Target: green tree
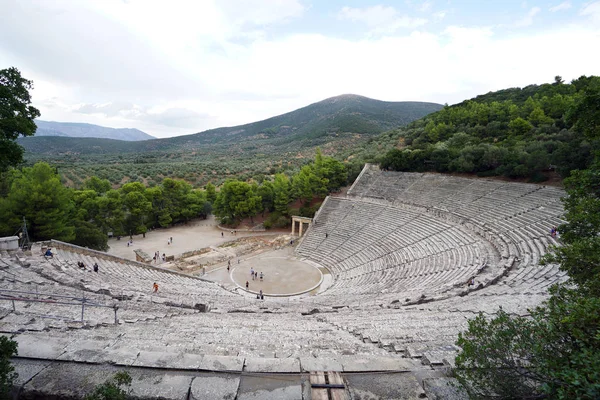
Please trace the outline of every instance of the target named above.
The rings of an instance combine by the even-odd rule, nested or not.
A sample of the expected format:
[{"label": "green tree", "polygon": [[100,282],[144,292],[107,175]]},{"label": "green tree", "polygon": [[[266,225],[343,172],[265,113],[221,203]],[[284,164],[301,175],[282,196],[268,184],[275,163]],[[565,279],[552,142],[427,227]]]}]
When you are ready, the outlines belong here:
[{"label": "green tree", "polygon": [[241,221],[244,218],[254,216],[260,209],[262,204],[260,196],[257,195],[253,186],[245,182],[234,180],[227,180],[223,185],[220,190],[213,206],[215,215],[221,219],[223,223],[233,223]]},{"label": "green tree", "polygon": [[0,70],[0,172],[5,171],[8,167],[15,166],[22,162],[23,148],[16,143],[16,139],[20,136],[30,136],[34,134],[37,128],[35,124],[34,119],[40,116],[40,112],[31,105],[31,97],[29,91],[33,89],[33,82],[22,77],[20,71],[16,68],[13,67]]},{"label": "green tree", "polygon": [[85,180],[84,185],[83,184],[84,189],[92,190],[101,195],[109,191],[111,188],[110,182],[106,179],[101,179],[95,176],[92,176]]},{"label": "green tree", "polygon": [[208,183],[207,183],[205,187],[207,199],[207,201],[211,203],[213,205],[217,197],[216,189],[214,185],[210,182]]},{"label": "green tree", "polygon": [[125,371],[115,373],[113,377],[109,379],[104,383],[96,387],[93,392],[85,396],[83,400],[124,400],[128,398],[129,390],[123,389],[131,386],[132,379],[129,373]]},{"label": "green tree", "polygon": [[[568,273],[569,281],[564,285],[554,285],[550,290],[550,298],[539,307],[530,311],[531,317],[511,316],[500,310],[489,321],[481,315],[470,321],[468,330],[460,334],[457,343],[462,349],[456,359],[456,376],[473,397],[582,399],[600,399],[600,239],[600,191],[600,160],[598,156],[589,169],[575,172],[565,182],[568,195],[564,202],[566,223],[559,226],[563,244],[544,258],[544,263],[560,263],[560,269]],[[583,118],[594,118],[595,111],[592,106],[578,108],[572,116],[577,122]],[[593,140],[597,134],[589,127],[595,125],[595,121],[589,121],[576,128],[585,132]],[[578,104],[595,104],[590,99],[584,99]],[[590,91],[585,96],[595,96]]]},{"label": "green tree", "polygon": [[18,354],[18,343],[4,336],[0,336],[0,398],[5,399],[9,399],[9,394],[13,386],[14,380],[19,376],[15,372],[14,366],[10,363],[10,359]]},{"label": "green tree", "polygon": [[288,177],[285,174],[281,173],[275,175],[275,179],[273,184],[274,202],[273,201],[274,210],[278,212],[283,215],[288,215],[288,205],[290,202],[290,182]]},{"label": "green tree", "polygon": [[528,133],[533,129],[533,125],[526,120],[520,117],[519,117],[509,122],[509,127],[511,134],[515,135],[520,136],[524,135]]},{"label": "green tree", "polygon": [[39,162],[32,167],[24,168],[20,171],[16,171],[13,175],[9,193],[0,212],[0,228],[3,232],[12,234],[21,225],[23,216],[28,224],[28,232],[33,241],[55,239],[69,242],[75,238],[75,231],[72,219],[73,215],[73,209],[72,192],[61,184],[59,176],[54,169],[45,163]]},{"label": "green tree", "polygon": [[135,234],[148,232],[145,223],[148,215],[152,208],[152,204],[145,196],[145,189],[144,185],[138,182],[132,182],[124,185],[121,189],[121,195],[123,199],[123,204],[127,212],[125,219],[125,228],[126,234]]},{"label": "green tree", "polygon": [[262,213],[266,212],[270,212],[274,210],[274,186],[273,182],[265,180],[261,184],[258,189],[258,194],[261,198],[262,207],[261,208]]}]

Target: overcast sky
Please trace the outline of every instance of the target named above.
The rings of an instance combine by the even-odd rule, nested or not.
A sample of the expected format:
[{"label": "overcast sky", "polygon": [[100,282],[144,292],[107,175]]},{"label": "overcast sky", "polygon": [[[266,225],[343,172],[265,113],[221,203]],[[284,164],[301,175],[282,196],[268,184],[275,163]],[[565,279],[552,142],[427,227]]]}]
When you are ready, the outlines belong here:
[{"label": "overcast sky", "polygon": [[582,75],[600,75],[600,1],[502,1],[410,0],[388,1],[336,0],[161,0],[0,0],[0,68],[16,66],[25,77],[34,81],[33,101],[45,120],[92,123],[106,126],[138,128],[158,138],[193,133],[216,127],[237,125],[271,117],[339,94],[352,93],[386,101],[427,101],[452,104],[491,90],[552,81],[557,74],[569,81]]}]

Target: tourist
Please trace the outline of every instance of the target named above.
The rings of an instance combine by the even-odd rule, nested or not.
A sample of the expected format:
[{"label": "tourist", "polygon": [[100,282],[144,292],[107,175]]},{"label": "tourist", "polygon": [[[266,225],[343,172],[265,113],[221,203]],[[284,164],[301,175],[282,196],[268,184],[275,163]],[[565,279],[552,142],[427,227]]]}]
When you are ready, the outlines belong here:
[{"label": "tourist", "polygon": [[221,236],[224,237],[224,233],[222,232],[221,231]]},{"label": "tourist", "polygon": [[471,277],[468,281],[467,283],[468,287],[473,286],[475,285],[475,281],[474,277]]},{"label": "tourist", "polygon": [[263,292],[261,288],[259,296],[260,299],[264,299]]},{"label": "tourist", "polygon": [[97,273],[98,273],[99,267],[97,263],[98,262],[94,263],[93,267],[93,271]]},{"label": "tourist", "polygon": [[260,275],[260,281],[263,281],[263,272],[261,272]]},{"label": "tourist", "polygon": [[325,233],[325,238],[328,238],[328,233]]},{"label": "tourist", "polygon": [[249,287],[249,283],[250,282],[246,281],[246,289],[250,288]]},{"label": "tourist", "polygon": [[53,253],[51,252],[51,248],[48,248],[44,254],[45,257],[48,257],[53,258]]},{"label": "tourist", "polygon": [[153,284],[153,289],[154,293],[157,293],[159,288],[158,284],[155,281]]},{"label": "tourist", "polygon": [[165,260],[166,262],[166,257],[165,253],[163,253],[162,258],[163,263]]},{"label": "tourist", "polygon": [[254,271],[253,267],[251,267],[250,272],[252,277],[254,277]]},{"label": "tourist", "polygon": [[173,243],[173,237],[169,237],[171,238],[169,239],[171,244]]}]

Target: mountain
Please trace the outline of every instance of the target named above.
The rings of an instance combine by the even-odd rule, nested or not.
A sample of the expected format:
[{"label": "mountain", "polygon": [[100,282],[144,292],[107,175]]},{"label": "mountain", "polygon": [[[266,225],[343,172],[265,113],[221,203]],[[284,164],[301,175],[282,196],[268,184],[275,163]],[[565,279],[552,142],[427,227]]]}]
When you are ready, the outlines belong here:
[{"label": "mountain", "polygon": [[256,152],[279,152],[296,151],[343,141],[347,144],[365,138],[371,137],[390,129],[407,124],[430,113],[442,109],[442,104],[419,102],[386,102],[355,95],[342,95],[324,100],[285,114],[273,117],[265,120],[238,126],[213,129],[198,133],[170,138],[149,140],[128,143],[109,140],[89,139],[68,140],[58,137],[28,137],[19,139],[19,143],[24,146],[27,153],[52,155],[67,154],[152,153],[205,152],[209,149],[223,153]]},{"label": "mountain", "polygon": [[125,128],[118,129],[83,123],[75,123],[59,122],[36,120],[37,130],[35,136],[57,136],[66,137],[89,138],[96,138],[113,139],[127,141],[139,141],[143,140],[154,139],[154,137],[137,129]]}]

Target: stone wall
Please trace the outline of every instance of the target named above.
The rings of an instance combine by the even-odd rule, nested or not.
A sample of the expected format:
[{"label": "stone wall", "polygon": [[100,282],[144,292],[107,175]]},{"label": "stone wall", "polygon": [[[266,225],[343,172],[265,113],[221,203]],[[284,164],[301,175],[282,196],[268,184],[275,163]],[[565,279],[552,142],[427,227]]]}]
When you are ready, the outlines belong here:
[{"label": "stone wall", "polygon": [[12,236],[8,237],[4,237],[0,238],[0,250],[13,251],[18,250],[19,246],[18,240],[20,239],[16,236]]}]

